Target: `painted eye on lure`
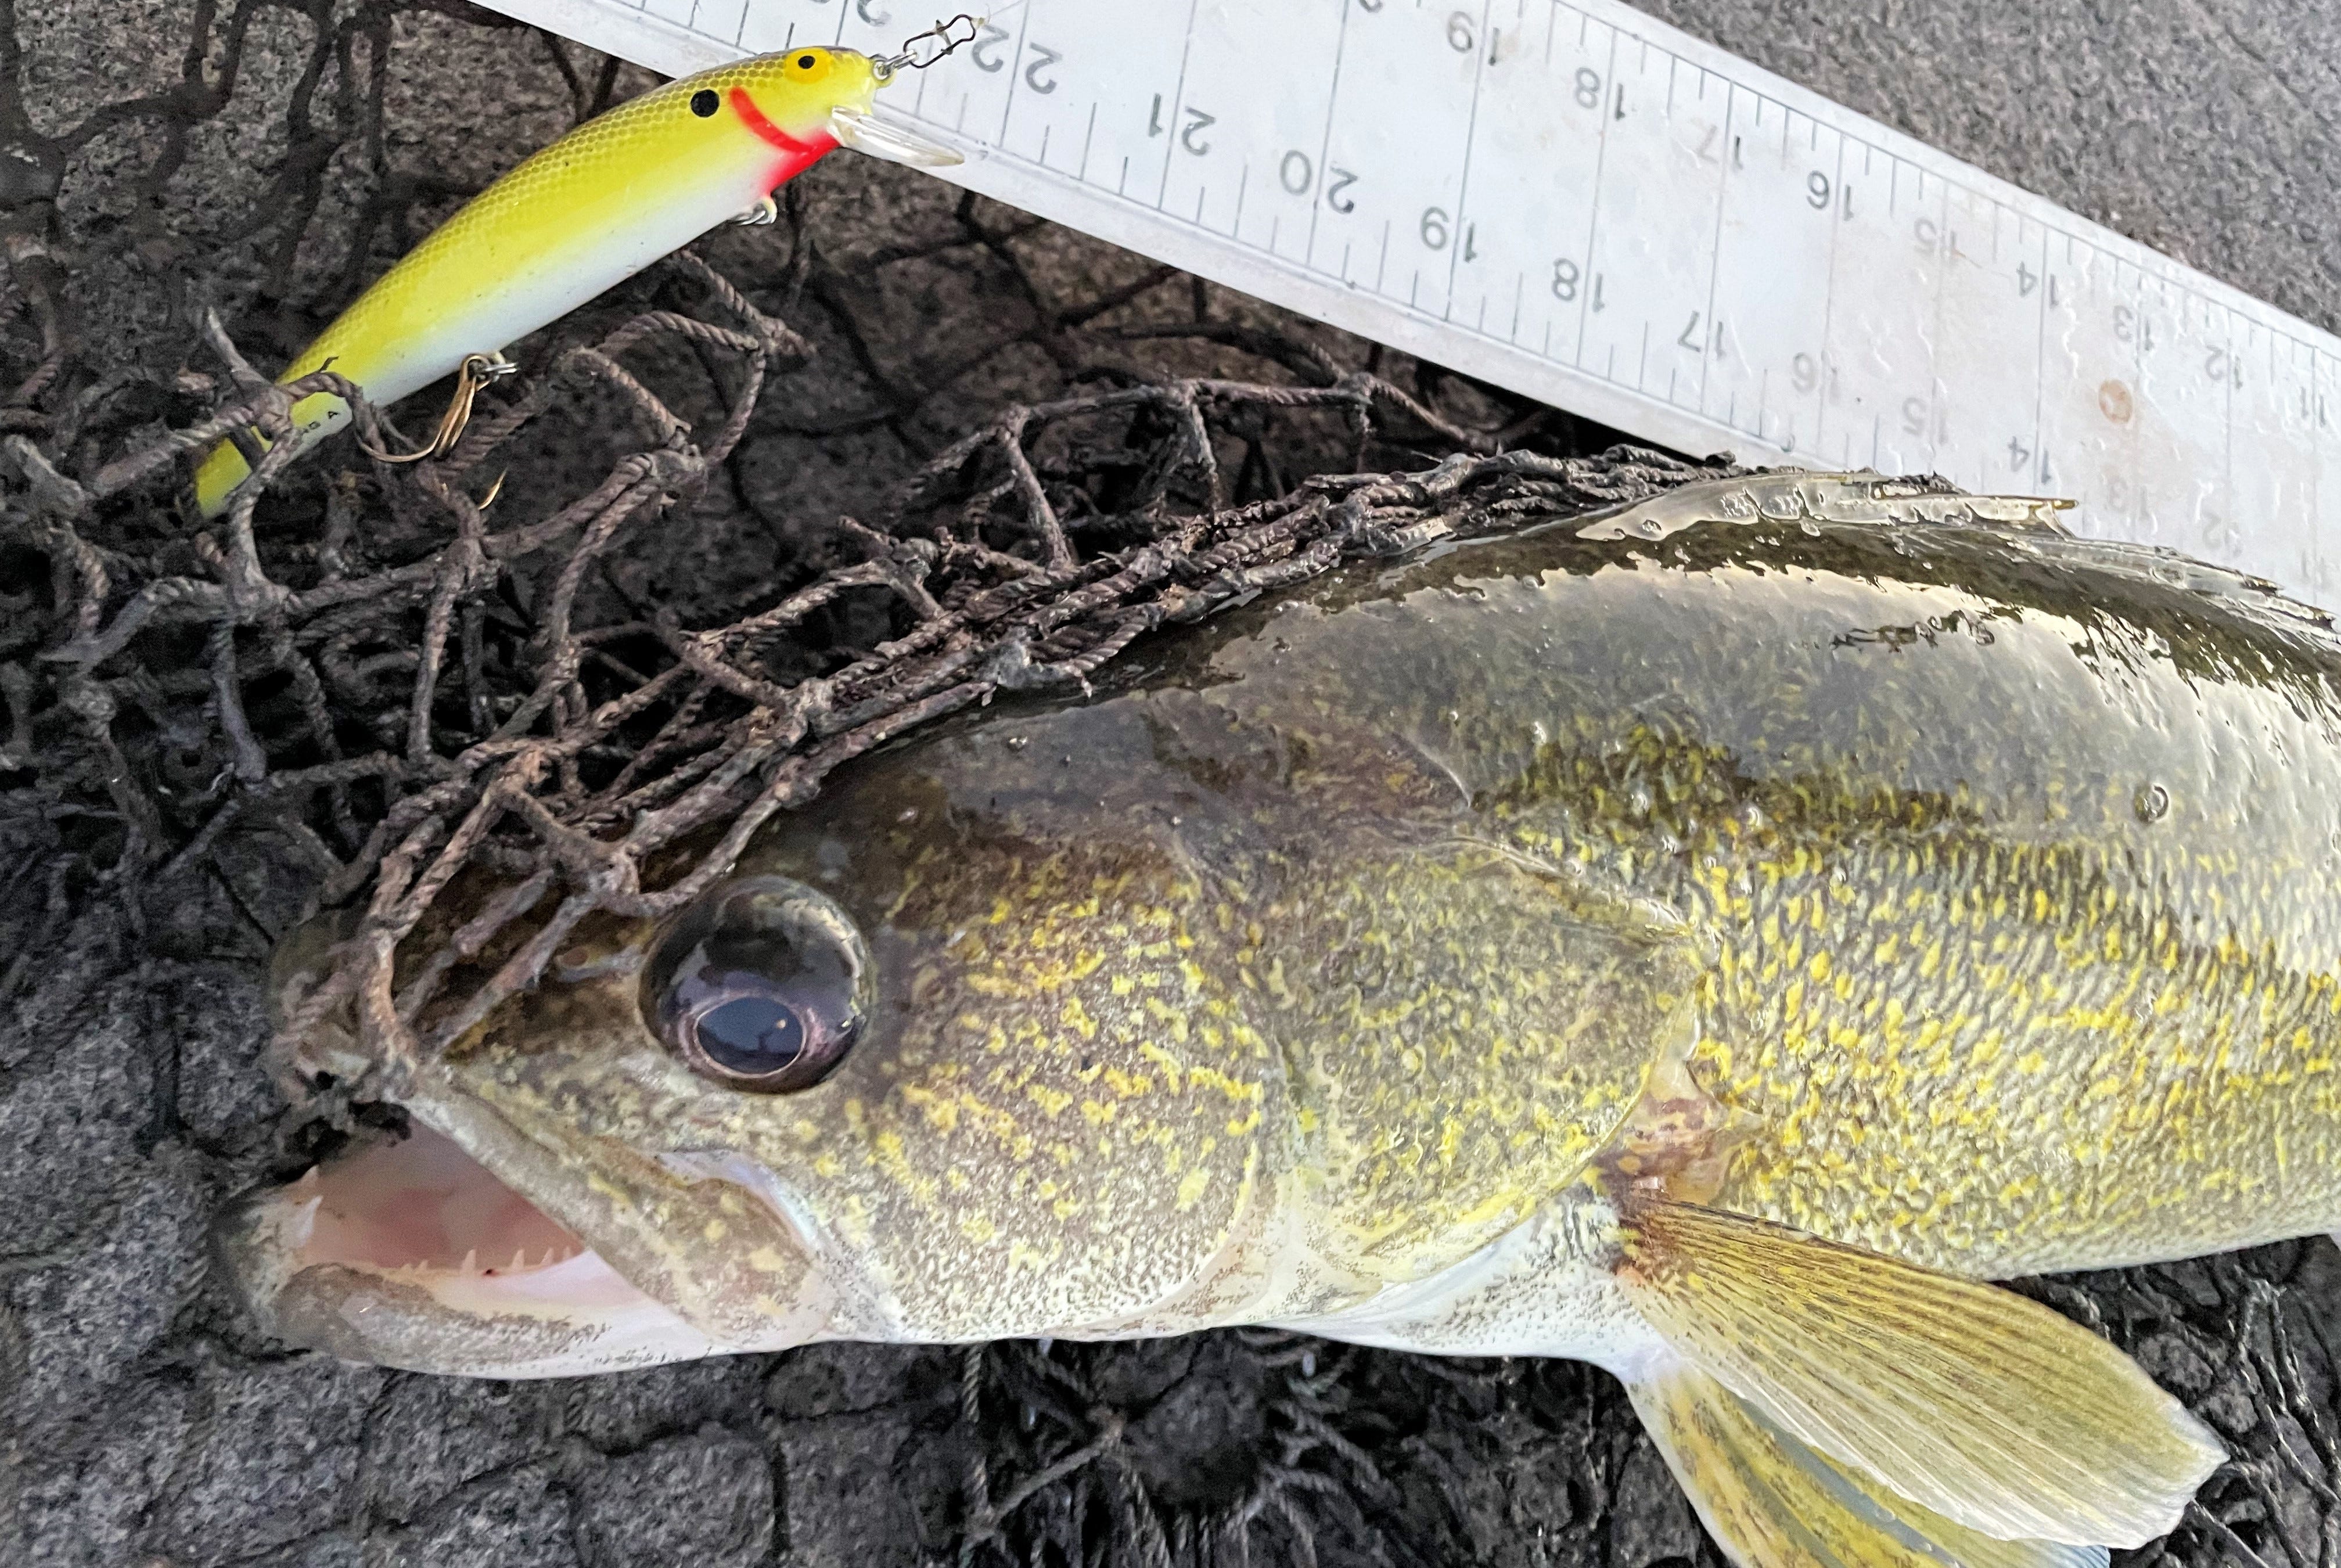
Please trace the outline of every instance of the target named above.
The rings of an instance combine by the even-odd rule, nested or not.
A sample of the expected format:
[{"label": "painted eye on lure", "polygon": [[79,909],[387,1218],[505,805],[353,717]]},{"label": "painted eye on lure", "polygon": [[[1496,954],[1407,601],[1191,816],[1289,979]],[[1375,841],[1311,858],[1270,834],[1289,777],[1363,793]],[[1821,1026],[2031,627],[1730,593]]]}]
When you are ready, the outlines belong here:
[{"label": "painted eye on lure", "polygon": [[850,918],[821,893],[783,877],[756,877],[718,887],[682,914],[658,940],[643,976],[640,1004],[643,1018],[663,1044],[696,1073],[728,1087],[762,1094],[797,1093],[818,1084],[843,1061],[865,1027],[873,980],[866,945]]},{"label": "painted eye on lure", "polygon": [[690,101],[690,106],[693,115],[702,118],[711,117],[716,113],[720,104],[719,95],[712,89],[702,88],[693,94]]},{"label": "painted eye on lure", "polygon": [[827,56],[817,52],[807,52],[796,55],[792,63],[792,73],[798,80],[807,83],[818,82],[831,74],[831,63]]}]

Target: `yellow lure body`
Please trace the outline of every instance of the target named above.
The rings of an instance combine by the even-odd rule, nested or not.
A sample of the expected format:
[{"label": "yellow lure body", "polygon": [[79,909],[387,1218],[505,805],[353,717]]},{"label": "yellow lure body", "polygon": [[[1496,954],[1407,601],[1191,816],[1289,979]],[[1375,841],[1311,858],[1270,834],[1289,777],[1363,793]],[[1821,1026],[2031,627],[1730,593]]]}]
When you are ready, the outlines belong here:
[{"label": "yellow lure body", "polygon": [[[581,125],[504,174],[385,273],[283,371],[280,385],[328,366],[357,383],[375,404],[389,404],[454,372],[468,355],[493,352],[558,318],[755,205],[844,141],[910,163],[957,161],[946,149],[927,147],[890,126],[877,135],[866,116],[881,78],[872,59],[854,51],[807,47],[744,59],[667,84]],[[204,516],[217,515],[251,471],[236,446],[222,442],[198,467],[194,497]],[[304,449],[350,422],[351,411],[342,397],[320,393],[294,405],[295,441]]]}]

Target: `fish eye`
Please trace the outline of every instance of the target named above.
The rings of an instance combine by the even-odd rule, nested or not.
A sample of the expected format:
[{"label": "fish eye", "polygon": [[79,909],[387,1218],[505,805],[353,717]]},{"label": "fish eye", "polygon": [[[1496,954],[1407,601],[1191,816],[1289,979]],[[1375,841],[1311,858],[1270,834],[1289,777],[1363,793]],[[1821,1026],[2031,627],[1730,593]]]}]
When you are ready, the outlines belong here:
[{"label": "fish eye", "polygon": [[657,939],[643,971],[640,1005],[645,1021],[666,1046],[701,1075],[732,1088],[759,1093],[791,1094],[817,1085],[843,1061],[866,1025],[872,979],[866,944],[846,914],[817,891],[786,878],[763,875],[719,885],[685,911]]},{"label": "fish eye", "polygon": [[690,107],[694,115],[702,118],[712,116],[717,111],[719,105],[719,96],[712,89],[702,88],[693,94],[690,101]]}]

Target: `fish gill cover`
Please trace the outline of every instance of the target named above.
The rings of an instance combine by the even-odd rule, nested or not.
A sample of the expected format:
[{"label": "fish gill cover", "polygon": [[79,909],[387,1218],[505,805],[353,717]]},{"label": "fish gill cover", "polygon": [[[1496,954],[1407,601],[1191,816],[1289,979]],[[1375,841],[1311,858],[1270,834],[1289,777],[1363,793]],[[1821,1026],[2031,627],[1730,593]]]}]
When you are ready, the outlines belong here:
[{"label": "fish gill cover", "polygon": [[[1578,1363],[1435,1361],[1250,1330],[1118,1345],[826,1346],[589,1380],[506,1387],[344,1366],[263,1341],[206,1269],[202,1228],[225,1194],[390,1129],[362,1084],[268,1080],[257,999],[267,947],[313,896],[371,912],[330,984],[393,997],[384,1027],[415,1053],[534,978],[566,929],[598,907],[663,908],[687,895],[717,838],[807,798],[846,757],[1007,691],[1077,689],[1141,635],[1354,559],[1531,517],[1629,503],[1721,469],[1598,444],[1599,434],[892,170],[833,165],[792,191],[778,234],[722,235],[532,342],[446,460],[398,469],[348,451],[279,472],[210,528],[177,510],[188,454],[293,401],[254,375],[503,161],[641,83],[618,67],[458,5],[236,5],[105,32],[118,76],[101,85],[44,78],[41,18],[5,15],[0,225],[13,287],[0,351],[0,1538],[9,1563],[1492,1562],[1615,1565],[1718,1560],[1610,1379]],[[2326,1568],[2341,1541],[2330,1249],[2303,1244],[2028,1287],[2135,1353],[2237,1452],[2162,1552],[2188,1563]],[[516,890],[461,931],[431,924],[437,894],[466,866]]]}]

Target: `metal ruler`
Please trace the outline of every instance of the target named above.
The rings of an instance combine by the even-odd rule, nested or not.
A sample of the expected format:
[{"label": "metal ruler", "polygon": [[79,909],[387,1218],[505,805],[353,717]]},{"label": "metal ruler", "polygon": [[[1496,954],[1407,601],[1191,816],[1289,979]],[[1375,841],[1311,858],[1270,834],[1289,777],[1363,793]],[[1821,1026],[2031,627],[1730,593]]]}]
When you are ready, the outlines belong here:
[{"label": "metal ruler", "polygon": [[[975,46],[889,89],[880,105],[965,147],[971,161],[946,179],[1250,294],[1674,448],[1768,463],[1942,474],[1970,489],[2072,497],[2081,532],[2163,545],[2264,574],[2313,600],[2341,599],[2341,339],[1612,0],[1023,0],[986,24]],[[889,52],[934,18],[909,0],[487,0],[504,12],[672,75],[808,41]]]}]

